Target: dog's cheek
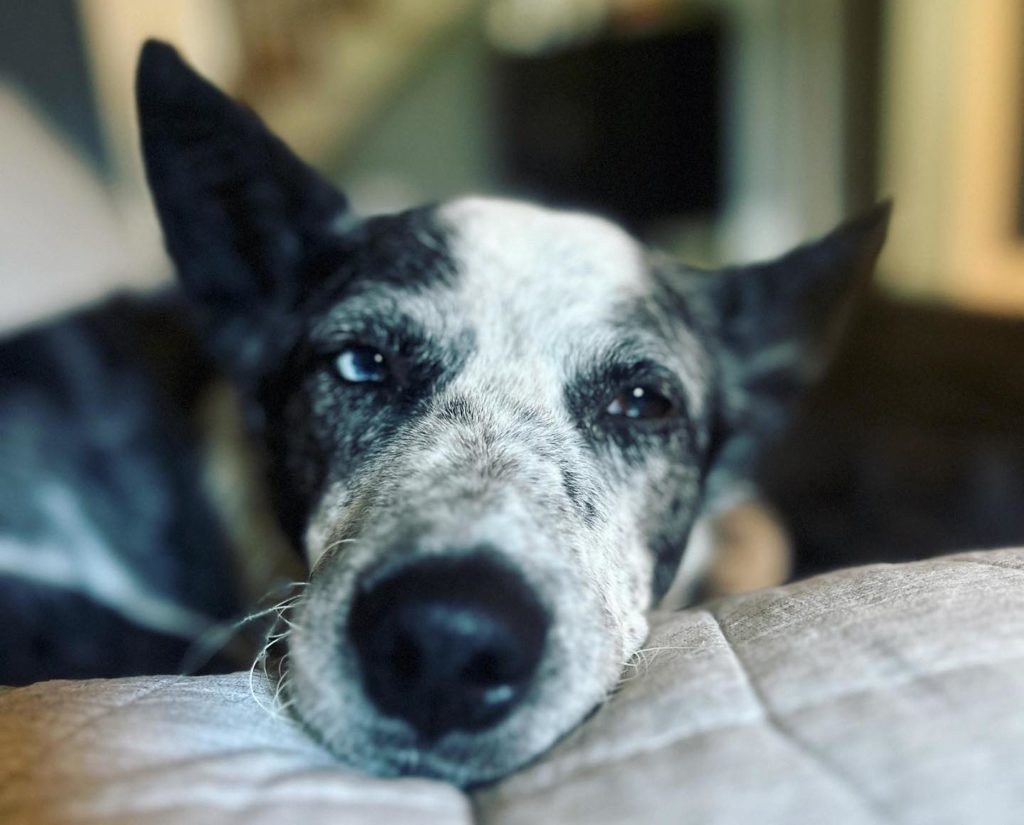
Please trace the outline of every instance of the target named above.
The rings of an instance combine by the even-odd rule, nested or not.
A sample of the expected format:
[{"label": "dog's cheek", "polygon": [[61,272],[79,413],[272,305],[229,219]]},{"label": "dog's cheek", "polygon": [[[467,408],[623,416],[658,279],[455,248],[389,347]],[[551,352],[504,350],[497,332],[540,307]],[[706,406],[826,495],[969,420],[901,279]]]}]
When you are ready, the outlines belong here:
[{"label": "dog's cheek", "polygon": [[293,495],[303,501],[307,515],[315,502],[319,501],[330,484],[348,480],[355,469],[354,457],[366,452],[369,444],[378,439],[382,424],[374,424],[376,408],[368,394],[346,393],[339,388],[337,380],[323,370],[311,374],[284,399],[268,436],[274,462],[284,469],[282,481]]},{"label": "dog's cheek", "polygon": [[324,481],[324,467],[323,454],[311,424],[315,420],[308,397],[302,388],[290,388],[271,386],[264,389],[264,422],[262,427],[266,466],[272,502],[280,525],[295,546],[299,546],[309,512]]},{"label": "dog's cheek", "polygon": [[323,483],[325,474],[325,468],[323,440],[319,435],[315,426],[316,419],[313,407],[308,396],[303,393],[289,400],[285,408],[285,414],[281,424],[283,448],[290,482],[294,490],[306,500],[311,501]]},{"label": "dog's cheek", "polygon": [[352,572],[349,566],[333,560],[314,573],[290,619],[288,643],[288,667],[285,686],[289,700],[294,702],[293,712],[336,754],[351,759],[364,747],[363,725],[373,716],[357,688],[358,676],[343,633],[344,619],[348,612]]},{"label": "dog's cheek", "polygon": [[638,522],[651,570],[646,585],[648,597],[652,603],[657,603],[673,582],[682,559],[688,536],[697,512],[701,493],[698,463],[686,445],[675,444],[673,450],[649,462],[644,479],[637,483],[644,490],[638,505]]},{"label": "dog's cheek", "polygon": [[627,611],[624,626],[624,646],[626,655],[630,655],[644,643],[649,631],[647,613],[651,606],[652,580],[655,566],[651,563],[649,553],[640,553],[641,562],[633,566],[629,580],[629,603],[631,609]]},{"label": "dog's cheek", "polygon": [[604,550],[596,554],[593,568],[584,571],[584,577],[600,583],[599,588],[607,625],[615,640],[620,662],[628,658],[647,636],[646,611],[650,608],[651,583],[653,564],[644,542],[642,525],[638,524],[638,493],[642,479],[631,494],[624,489],[618,497],[619,503],[604,531]]},{"label": "dog's cheek", "polygon": [[649,631],[647,616],[650,605],[650,575],[645,573],[643,569],[638,569],[634,575],[630,575],[626,601],[620,610],[620,630],[622,637],[621,661],[626,661],[644,643]]}]

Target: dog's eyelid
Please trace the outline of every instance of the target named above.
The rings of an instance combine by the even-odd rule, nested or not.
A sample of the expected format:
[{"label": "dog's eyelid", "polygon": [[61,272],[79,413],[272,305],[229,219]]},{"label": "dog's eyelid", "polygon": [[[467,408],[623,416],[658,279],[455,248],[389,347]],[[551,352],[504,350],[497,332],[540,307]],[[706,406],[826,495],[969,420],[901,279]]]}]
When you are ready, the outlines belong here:
[{"label": "dog's eyelid", "polygon": [[690,421],[692,406],[682,380],[664,361],[644,353],[619,353],[619,358],[609,358],[595,369],[581,376],[568,392],[579,417],[594,424],[600,422],[600,427],[619,430],[623,428],[662,429],[671,422]]},{"label": "dog's eyelid", "polygon": [[658,361],[650,359],[644,359],[624,366],[615,376],[609,375],[609,399],[614,398],[618,393],[631,392],[636,389],[652,392],[662,396],[672,404],[671,418],[689,418],[691,413],[691,400],[680,377],[669,367]]},{"label": "dog's eyelid", "polygon": [[346,348],[365,347],[378,350],[388,357],[393,357],[408,350],[404,337],[376,325],[363,324],[333,327],[329,332],[322,332],[313,336],[311,347],[316,354],[325,357],[334,357]]},{"label": "dog's eyelid", "polygon": [[685,407],[687,399],[680,380],[670,368],[653,359],[643,359],[612,367],[608,372],[608,384],[621,388],[629,384],[649,387],[668,396],[681,407]]}]

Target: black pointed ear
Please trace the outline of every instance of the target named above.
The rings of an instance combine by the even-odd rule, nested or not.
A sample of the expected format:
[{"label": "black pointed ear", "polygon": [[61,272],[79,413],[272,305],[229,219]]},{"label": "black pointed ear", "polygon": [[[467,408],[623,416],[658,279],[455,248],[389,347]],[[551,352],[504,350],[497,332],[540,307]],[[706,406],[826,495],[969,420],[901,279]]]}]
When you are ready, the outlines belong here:
[{"label": "black pointed ear", "polygon": [[261,355],[252,333],[260,329],[265,339],[276,323],[301,301],[318,258],[337,240],[334,228],[349,214],[346,198],[297,158],[250,110],[232,100],[192,70],[168,44],[148,40],[142,51],[136,75],[136,96],[145,169],[167,246],[184,288],[196,306],[213,351],[237,371],[252,368]]},{"label": "black pointed ear", "polygon": [[711,320],[721,383],[719,429],[720,454],[712,470],[718,487],[750,476],[761,442],[784,428],[791,406],[826,367],[847,319],[859,297],[865,295],[887,232],[892,203],[886,202],[860,217],[846,223],[819,240],[800,247],[774,261],[731,269],[712,277],[704,297],[709,302],[705,307]]}]

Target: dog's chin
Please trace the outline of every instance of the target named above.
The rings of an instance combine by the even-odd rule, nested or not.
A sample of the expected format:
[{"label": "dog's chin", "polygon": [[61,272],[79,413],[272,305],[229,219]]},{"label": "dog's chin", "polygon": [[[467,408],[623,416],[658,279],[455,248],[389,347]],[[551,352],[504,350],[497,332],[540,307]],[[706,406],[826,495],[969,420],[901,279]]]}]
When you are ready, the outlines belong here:
[{"label": "dog's chin", "polygon": [[[296,709],[296,715],[306,728],[341,762],[360,771],[384,778],[419,777],[444,781],[463,788],[475,787],[492,783],[532,763],[573,730],[599,706],[596,701],[576,718],[561,728],[547,731],[541,736],[527,734],[522,737],[515,737],[501,730],[472,734],[456,731],[434,742],[427,742],[404,730],[396,734],[389,720],[383,720],[382,729],[355,731],[326,730],[302,718],[301,709]],[[513,727],[522,727],[512,718],[508,723]]]},{"label": "dog's chin", "polygon": [[364,758],[348,762],[351,766],[374,775],[387,778],[406,777],[419,777],[443,781],[463,788],[481,786],[498,780],[534,761],[546,748],[532,755],[502,756],[499,752],[486,762],[480,762],[480,749],[455,749],[425,745],[408,744],[404,746],[392,746],[375,750]]},{"label": "dog's chin", "polygon": [[[421,738],[405,721],[381,714],[367,699],[357,679],[341,677],[346,690],[324,689],[329,682],[318,675],[322,668],[306,669],[303,656],[292,656],[285,684],[288,708],[306,730],[341,762],[360,771],[383,777],[416,776],[440,780],[462,787],[479,786],[498,780],[532,763],[579,726],[605,699],[617,680],[618,670],[608,658],[607,667],[597,668],[594,661],[583,663],[589,666],[554,675],[495,727],[477,731],[455,729],[433,740]],[[345,657],[335,657],[328,672],[346,674]]]}]

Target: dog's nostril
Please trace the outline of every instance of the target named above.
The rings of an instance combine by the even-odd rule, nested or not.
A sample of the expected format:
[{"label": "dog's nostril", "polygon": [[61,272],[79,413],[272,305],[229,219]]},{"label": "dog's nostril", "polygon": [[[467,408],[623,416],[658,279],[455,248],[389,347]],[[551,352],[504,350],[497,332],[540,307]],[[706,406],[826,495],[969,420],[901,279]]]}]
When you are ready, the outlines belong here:
[{"label": "dog's nostril", "polygon": [[505,680],[505,676],[500,672],[502,668],[498,656],[490,652],[484,652],[474,656],[462,670],[461,677],[467,684],[474,684],[483,687],[487,687],[499,684]]},{"label": "dog's nostril", "polygon": [[392,666],[397,684],[400,688],[405,689],[413,687],[420,678],[422,667],[419,649],[412,638],[406,635],[402,635],[397,638],[392,654]]},{"label": "dog's nostril", "polygon": [[530,589],[516,573],[487,553],[453,557],[434,557],[407,565],[358,593],[348,621],[348,636],[358,652],[365,691],[383,713],[405,719],[426,739],[433,739],[453,729],[476,730],[491,726],[505,717],[527,692],[542,654],[547,630],[547,615]]}]

